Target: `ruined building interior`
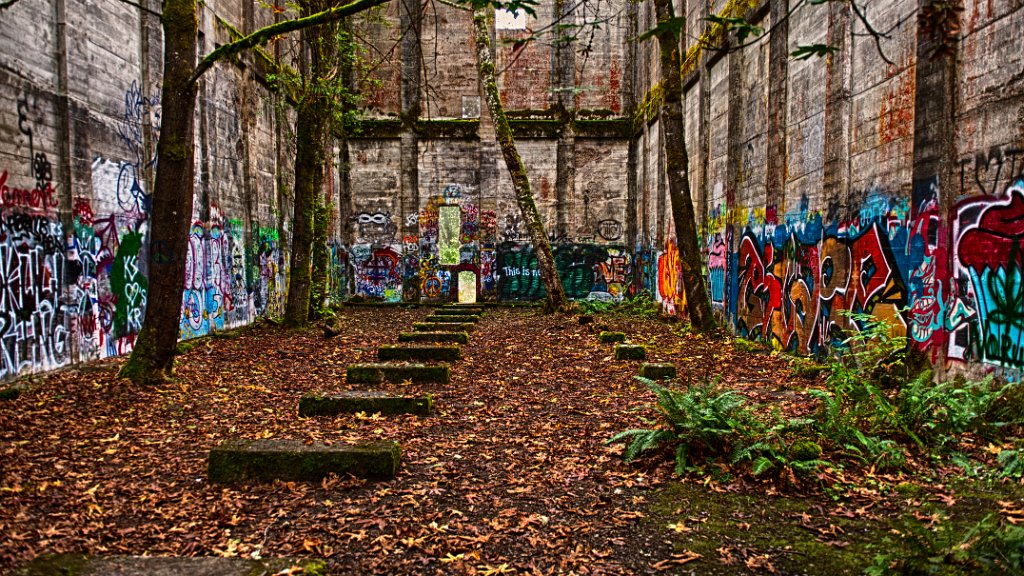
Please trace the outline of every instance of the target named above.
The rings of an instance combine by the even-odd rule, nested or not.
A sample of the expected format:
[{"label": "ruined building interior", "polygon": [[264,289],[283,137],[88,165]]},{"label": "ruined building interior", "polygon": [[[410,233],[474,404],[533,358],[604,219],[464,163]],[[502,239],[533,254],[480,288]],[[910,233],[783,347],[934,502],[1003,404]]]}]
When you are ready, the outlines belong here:
[{"label": "ruined building interior", "polygon": [[[946,47],[956,58],[933,58],[936,44],[914,0],[864,1],[876,38],[846,2],[795,7],[795,0],[676,0],[676,13],[687,16],[683,55],[687,149],[705,272],[715,310],[735,333],[804,354],[829,348],[838,329],[855,327],[846,310],[888,319],[941,369],[966,368],[1017,377],[1024,366],[1024,71],[1024,6],[1013,0],[966,1],[961,35]],[[161,106],[162,40],[158,2],[23,0],[0,14],[0,380],[130,351],[146,308],[149,211]],[[479,88],[470,13],[439,2],[391,3],[352,23],[363,47],[354,86],[361,95],[359,128],[336,142],[324,193],[333,210],[330,239],[332,298],[412,302],[535,300],[544,290]],[[532,16],[498,11],[494,33],[499,87],[569,296],[610,301],[648,292],[671,314],[684,313],[678,258],[665,182],[663,136],[650,102],[660,63],[654,41],[635,41],[655,23],[652,3],[623,0],[543,1]],[[184,285],[181,338],[195,337],[280,314],[287,286],[295,112],[270,86],[276,63],[295,58],[296,38],[283,38],[210,71],[201,81],[196,134],[196,194]],[[254,2],[207,0],[200,9],[200,53],[274,21],[275,11]],[[766,32],[741,43],[707,18],[714,15],[746,18]],[[825,58],[794,59],[797,48],[817,43],[838,48]]]}]

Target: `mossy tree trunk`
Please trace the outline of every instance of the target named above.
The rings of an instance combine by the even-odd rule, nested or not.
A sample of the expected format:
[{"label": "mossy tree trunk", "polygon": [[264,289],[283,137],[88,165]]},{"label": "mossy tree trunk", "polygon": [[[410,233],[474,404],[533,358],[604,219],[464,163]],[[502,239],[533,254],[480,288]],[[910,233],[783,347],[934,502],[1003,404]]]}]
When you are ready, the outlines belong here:
[{"label": "mossy tree trunk", "polygon": [[475,41],[480,79],[485,99],[493,122],[497,141],[502,151],[512,182],[518,206],[534,247],[543,283],[547,294],[546,311],[551,312],[568,310],[570,306],[559,276],[549,241],[532,193],[526,170],[519,153],[501,102],[496,82],[495,66],[491,51],[490,32],[493,26],[494,8],[488,7],[474,11]]},{"label": "mossy tree trunk", "polygon": [[196,0],[164,0],[162,14],[164,37],[164,61],[162,99],[162,123],[157,148],[157,167],[153,193],[150,232],[149,288],[145,318],[131,355],[119,374],[137,384],[162,382],[171,376],[180,326],[186,250],[194,196],[194,119],[198,78],[217,62],[264,43],[279,35],[339,19],[383,3],[385,0],[359,0],[305,17],[281,22],[262,28],[243,38],[220,46],[197,63],[198,14]]},{"label": "mossy tree trunk", "polygon": [[[680,44],[672,26],[665,26],[656,35],[659,44],[662,92],[660,120],[664,136],[668,187],[688,314],[693,327],[702,331],[714,329],[715,321],[702,270],[701,258],[694,210],[688,175],[688,154],[685,142],[685,129],[682,99],[682,87],[680,53]],[[671,0],[654,0],[656,16],[659,23],[667,23],[674,19]]]},{"label": "mossy tree trunk", "polygon": [[[308,64],[304,73],[304,91],[298,108],[295,168],[295,187],[292,242],[289,285],[284,322],[290,327],[301,327],[307,323],[311,314],[312,262],[315,225],[319,219],[325,231],[324,217],[317,218],[318,206],[323,206],[322,192],[326,168],[325,161],[328,139],[331,132],[333,104],[328,95],[332,92],[326,84],[334,81],[337,50],[336,25],[323,25],[303,31],[302,46]],[[299,4],[302,15],[324,10],[332,2],[321,0],[300,0]],[[317,302],[315,307],[318,311],[322,302]],[[327,241],[325,232],[321,241]]]},{"label": "mossy tree trunk", "polygon": [[196,0],[165,0],[163,6],[164,50],[161,127],[157,148],[157,166],[150,223],[150,253],[147,303],[144,321],[131,355],[119,374],[137,383],[161,382],[171,375],[180,326],[181,310],[189,226],[191,221],[194,190],[194,113],[198,87],[191,77],[196,65],[198,20]]}]

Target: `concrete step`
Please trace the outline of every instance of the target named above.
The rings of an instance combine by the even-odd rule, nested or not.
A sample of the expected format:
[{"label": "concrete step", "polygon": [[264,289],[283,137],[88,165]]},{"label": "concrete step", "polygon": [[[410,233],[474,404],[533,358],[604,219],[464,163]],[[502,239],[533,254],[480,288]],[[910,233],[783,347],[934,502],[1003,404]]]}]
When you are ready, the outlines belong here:
[{"label": "concrete step", "polygon": [[433,315],[469,315],[482,316],[484,313],[484,308],[456,307],[448,307],[446,308],[438,308],[433,311]]},{"label": "concrete step", "polygon": [[92,556],[77,554],[47,554],[39,557],[15,571],[14,576],[63,576],[67,575],[88,576],[258,576],[288,573],[303,574],[325,573],[326,566],[322,560],[310,559],[260,559],[209,557],[112,556]]},{"label": "concrete step", "polygon": [[400,460],[400,448],[398,443],[393,441],[377,441],[354,444],[336,444],[328,446],[320,443],[308,445],[299,440],[279,439],[263,439],[259,440],[230,440],[211,450],[208,457],[208,481],[219,483],[289,481],[315,482],[321,480],[330,474],[351,475],[364,478],[389,478],[395,476]]},{"label": "concrete step", "polygon": [[436,314],[428,316],[424,319],[426,322],[443,323],[477,323],[481,317],[473,315],[438,315]]},{"label": "concrete step", "polygon": [[599,335],[599,341],[602,343],[606,343],[625,342],[626,338],[625,334],[621,332],[602,331]]},{"label": "concrete step", "polygon": [[420,345],[409,346],[385,345],[378,348],[378,360],[385,361],[456,361],[461,358],[460,348],[456,345],[434,345],[430,346]]},{"label": "concrete step", "polygon": [[450,367],[446,364],[427,365],[421,364],[376,364],[368,363],[351,365],[347,370],[347,382],[352,383],[361,383],[374,384],[383,382],[400,383],[408,380],[414,383],[448,383],[450,379]]},{"label": "concrete step", "polygon": [[429,342],[436,343],[453,342],[461,344],[468,344],[469,340],[469,335],[465,332],[413,332],[409,333],[400,333],[398,337],[398,342]]},{"label": "concrete step", "polygon": [[646,357],[646,350],[644,346],[635,344],[624,343],[615,345],[615,360],[644,360]]},{"label": "concrete step", "polygon": [[413,331],[418,332],[472,332],[475,327],[475,323],[455,323],[433,322],[419,322],[413,324]]},{"label": "concrete step", "polygon": [[677,373],[676,366],[670,363],[644,363],[640,369],[640,376],[655,380],[676,378]]},{"label": "concrete step", "polygon": [[335,394],[308,393],[301,398],[299,404],[299,416],[330,416],[363,412],[370,414],[394,415],[405,414],[428,415],[433,407],[433,395],[420,396],[398,395],[381,392],[349,391]]}]

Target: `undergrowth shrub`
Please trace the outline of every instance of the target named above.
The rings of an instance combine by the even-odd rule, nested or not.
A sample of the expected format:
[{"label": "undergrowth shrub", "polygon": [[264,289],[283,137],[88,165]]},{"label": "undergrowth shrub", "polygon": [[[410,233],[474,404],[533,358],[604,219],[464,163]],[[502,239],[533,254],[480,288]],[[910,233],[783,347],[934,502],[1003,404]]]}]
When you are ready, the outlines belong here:
[{"label": "undergrowth shrub", "polygon": [[586,314],[614,314],[638,318],[654,319],[659,315],[659,305],[648,292],[641,292],[634,296],[620,300],[582,300],[577,302],[579,312]]}]

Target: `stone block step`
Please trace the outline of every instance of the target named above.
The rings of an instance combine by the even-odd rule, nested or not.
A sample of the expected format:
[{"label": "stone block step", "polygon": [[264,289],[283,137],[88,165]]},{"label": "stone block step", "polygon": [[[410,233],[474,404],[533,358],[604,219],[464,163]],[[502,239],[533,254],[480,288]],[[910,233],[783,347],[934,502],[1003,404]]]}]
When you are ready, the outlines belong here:
[{"label": "stone block step", "polygon": [[483,308],[453,307],[451,308],[438,308],[433,311],[433,315],[441,315],[445,316],[452,315],[466,315],[481,316],[485,313]]},{"label": "stone block step", "polygon": [[413,324],[413,331],[418,332],[472,332],[475,326],[475,323],[455,323],[433,322],[419,322]]},{"label": "stone block step", "polygon": [[313,482],[321,480],[330,474],[349,475],[365,478],[389,478],[395,476],[400,460],[400,448],[398,443],[393,441],[377,441],[354,444],[336,444],[328,446],[320,443],[308,445],[299,440],[275,439],[255,440],[229,440],[211,450],[208,457],[208,477],[210,482],[223,483],[252,482],[270,482],[276,480]]},{"label": "stone block step", "polygon": [[461,357],[460,348],[456,345],[415,345],[411,346],[385,345],[378,348],[378,359],[382,361],[458,361]]},{"label": "stone block step", "polygon": [[450,367],[446,364],[427,365],[421,364],[376,364],[368,363],[351,365],[347,370],[347,382],[352,383],[367,383],[374,384],[383,382],[400,383],[408,380],[414,383],[448,383],[450,378]]},{"label": "stone block step", "polygon": [[380,392],[349,391],[335,394],[308,393],[301,398],[299,404],[299,416],[330,416],[363,412],[370,414],[379,413],[383,415],[414,414],[419,415],[428,415],[433,407],[433,395],[422,396],[398,395]]},{"label": "stone block step", "polygon": [[480,318],[479,316],[471,315],[435,315],[437,314],[425,317],[425,322],[444,323],[476,323]]},{"label": "stone block step", "polygon": [[675,378],[677,374],[677,370],[674,364],[668,363],[644,363],[640,369],[640,376],[654,380],[670,378]]},{"label": "stone block step", "polygon": [[259,576],[283,573],[305,574],[324,573],[326,566],[322,560],[308,559],[264,559],[258,560],[236,557],[178,557],[144,556],[92,556],[77,554],[47,554],[39,557],[15,571],[14,576],[63,576],[67,575],[88,576]]},{"label": "stone block step", "polygon": [[469,335],[465,332],[413,332],[409,333],[400,333],[398,337],[398,342],[425,342],[438,343],[453,342],[461,344],[468,344],[469,340]]},{"label": "stone block step", "polygon": [[646,356],[646,351],[644,346],[635,344],[622,343],[615,346],[615,360],[643,360]]},{"label": "stone block step", "polygon": [[599,335],[599,341],[602,343],[606,343],[625,342],[626,338],[625,334],[621,332],[602,331]]}]

